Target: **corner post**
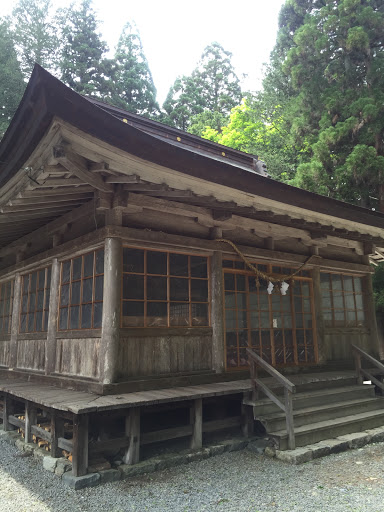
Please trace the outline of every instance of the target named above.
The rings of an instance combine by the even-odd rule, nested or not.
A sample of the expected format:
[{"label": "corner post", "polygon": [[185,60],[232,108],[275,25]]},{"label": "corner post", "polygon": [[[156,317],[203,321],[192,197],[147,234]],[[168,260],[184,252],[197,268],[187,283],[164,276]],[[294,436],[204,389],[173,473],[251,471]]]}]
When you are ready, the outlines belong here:
[{"label": "corner post", "polygon": [[[224,372],[225,368],[224,351],[225,353],[223,310],[223,292],[224,288],[223,281],[222,258],[222,251],[215,251],[211,258],[211,266],[210,270],[211,278],[211,322],[213,331],[212,336],[212,368],[218,373]],[[216,227],[211,229],[211,238],[214,239],[222,237],[222,229]]]},{"label": "corner post", "polygon": [[13,295],[12,311],[11,330],[10,348],[9,359],[9,368],[13,369],[17,367],[17,348],[19,325],[20,308],[21,286],[21,276],[18,272],[15,277]]},{"label": "corner post", "polygon": [[50,374],[55,371],[56,359],[56,344],[57,324],[58,304],[60,277],[60,263],[56,257],[52,262],[50,292],[49,309],[47,335],[45,357],[45,374]]},{"label": "corner post", "polygon": [[141,429],[140,424],[140,407],[132,407],[129,411],[126,417],[126,423],[125,428],[126,436],[129,437],[129,446],[123,459],[125,464],[132,465],[138,463],[140,458],[140,433]]},{"label": "corner post", "polygon": [[89,446],[88,431],[88,416],[84,413],[79,415],[74,415],[73,420],[73,449],[72,472],[74,476],[82,476],[86,474],[88,467],[88,450]]},{"label": "corner post", "polygon": [[191,449],[198,449],[202,447],[202,418],[203,412],[202,403],[202,399],[194,399],[191,409],[191,422],[193,430],[190,446]]},{"label": "corner post", "polygon": [[102,319],[101,348],[101,379],[103,384],[110,384],[116,381],[116,377],[118,369],[118,358],[120,335],[121,286],[122,276],[122,243],[121,239],[115,238],[106,238],[105,243],[104,272],[103,314]]}]

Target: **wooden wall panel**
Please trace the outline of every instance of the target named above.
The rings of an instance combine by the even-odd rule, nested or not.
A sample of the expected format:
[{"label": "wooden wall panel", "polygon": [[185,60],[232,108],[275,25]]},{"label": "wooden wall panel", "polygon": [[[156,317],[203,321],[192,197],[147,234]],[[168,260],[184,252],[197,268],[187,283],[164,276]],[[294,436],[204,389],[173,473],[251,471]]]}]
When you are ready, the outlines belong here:
[{"label": "wooden wall panel", "polygon": [[346,328],[343,332],[340,328],[340,331],[326,330],[323,335],[323,348],[326,361],[349,360],[353,359],[351,348],[351,344],[354,344],[370,354],[374,357],[378,357],[378,353],[377,346],[374,341],[369,330],[353,331],[349,331]]},{"label": "wooden wall panel", "polygon": [[212,369],[212,335],[196,336],[186,336],[132,337],[123,337],[120,339],[119,358],[119,369],[118,367],[119,380],[126,378],[150,376],[207,370]]},{"label": "wooden wall panel", "polygon": [[78,339],[57,339],[56,356],[56,365],[55,372],[60,374],[97,379],[99,378],[99,364],[100,342],[100,338],[80,338]]},{"label": "wooden wall panel", "polygon": [[8,366],[9,364],[9,345],[10,341],[8,340],[1,340],[0,343],[0,366]]},{"label": "wooden wall panel", "polygon": [[17,339],[17,369],[45,371],[45,339]]}]

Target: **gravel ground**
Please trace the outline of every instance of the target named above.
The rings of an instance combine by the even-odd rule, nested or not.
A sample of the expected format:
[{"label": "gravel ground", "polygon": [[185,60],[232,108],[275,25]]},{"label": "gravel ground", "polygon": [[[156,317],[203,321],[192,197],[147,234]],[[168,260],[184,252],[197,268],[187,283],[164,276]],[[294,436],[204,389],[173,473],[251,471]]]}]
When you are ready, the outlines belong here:
[{"label": "gravel ground", "polygon": [[374,445],[317,460],[300,466],[290,466],[276,460],[272,460],[248,451],[228,453],[217,457],[133,479],[79,491],[75,491],[63,485],[60,478],[42,469],[41,464],[30,457],[23,457],[16,448],[0,440],[0,512],[57,512],[65,511],[142,512],[146,511],[163,512],[195,512],[206,511],[229,512],[330,512],[384,512],[384,443]]}]

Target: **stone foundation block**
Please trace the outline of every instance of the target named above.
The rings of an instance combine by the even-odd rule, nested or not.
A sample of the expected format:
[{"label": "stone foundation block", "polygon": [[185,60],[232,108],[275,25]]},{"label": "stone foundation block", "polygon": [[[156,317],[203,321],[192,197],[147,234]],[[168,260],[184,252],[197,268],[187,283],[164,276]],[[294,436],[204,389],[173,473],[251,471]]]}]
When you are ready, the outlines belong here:
[{"label": "stone foundation block", "polygon": [[185,453],[180,453],[178,454],[173,454],[167,455],[163,457],[157,461],[158,465],[157,466],[158,469],[165,469],[173,467],[184,464],[187,462],[186,455]]},{"label": "stone foundation block", "polygon": [[49,456],[45,456],[43,459],[43,468],[47,470],[54,473],[56,468],[58,459]]},{"label": "stone foundation block", "polygon": [[62,476],[63,474],[72,470],[72,466],[71,462],[64,458],[55,459],[57,460],[57,462],[55,470],[55,474],[59,476]]},{"label": "stone foundation block", "polygon": [[117,467],[119,468],[116,470],[120,472],[121,478],[126,478],[138,476],[148,473],[154,472],[157,469],[159,461],[155,460],[149,460],[147,461],[142,461],[137,464],[131,465],[123,464]]},{"label": "stone foundation block", "polygon": [[320,458],[326,456],[330,454],[330,448],[325,441],[321,441],[320,442],[310,445],[309,444],[306,448],[312,451],[312,458],[315,459]]},{"label": "stone foundation block", "polygon": [[96,473],[88,474],[83,476],[77,477],[73,476],[72,472],[68,472],[63,474],[62,479],[63,482],[70,487],[76,490],[82,489],[88,487],[92,487],[97,486],[100,482],[100,478],[101,480],[100,474]]},{"label": "stone foundation block", "polygon": [[47,452],[36,445],[34,445],[35,447],[33,451],[33,457],[38,460],[42,460],[47,456]]},{"label": "stone foundation block", "polygon": [[296,465],[311,461],[313,457],[312,455],[312,451],[306,447],[302,448],[297,448],[294,450],[290,450],[284,451],[276,450],[276,458],[282,461],[286,462],[290,464]]},{"label": "stone foundation block", "polygon": [[224,453],[225,449],[224,445],[217,445],[213,446],[210,446],[209,449],[212,457],[213,456],[219,455]]},{"label": "stone foundation block", "polygon": [[100,476],[100,483],[102,484],[106,483],[113,482],[120,480],[123,474],[119,471],[114,469],[108,469],[99,472]]},{"label": "stone foundation block", "polygon": [[276,449],[274,447],[268,446],[267,446],[264,451],[264,455],[269,458],[274,458],[276,455]]},{"label": "stone foundation block", "polygon": [[384,428],[382,427],[378,427],[378,428],[367,430],[366,433],[371,436],[371,438],[370,442],[373,443],[384,442]]},{"label": "stone foundation block", "polygon": [[34,452],[36,448],[36,445],[32,443],[24,443],[23,447],[23,451],[27,453],[32,455]]},{"label": "stone foundation block", "polygon": [[360,448],[360,447],[364,446],[370,442],[371,438],[371,436],[366,432],[362,432],[358,433],[354,433],[341,436],[335,439],[342,441],[346,441],[348,443],[348,447],[352,449]]},{"label": "stone foundation block", "polygon": [[200,461],[209,458],[211,455],[211,451],[207,448],[205,448],[200,450],[189,453],[186,454],[186,461],[187,463],[191,462]]},{"label": "stone foundation block", "polygon": [[271,441],[268,438],[264,439],[257,439],[249,442],[246,449],[254,453],[260,454],[264,453],[265,449],[271,445]]},{"label": "stone foundation block", "polygon": [[24,447],[24,443],[25,444],[23,440],[21,439],[16,439],[15,442],[15,446],[18,450],[23,451]]},{"label": "stone foundation block", "polygon": [[349,449],[349,446],[348,441],[340,439],[328,439],[330,440],[321,441],[324,443],[328,446],[330,451],[329,452],[330,454],[339,453],[345,451]]}]

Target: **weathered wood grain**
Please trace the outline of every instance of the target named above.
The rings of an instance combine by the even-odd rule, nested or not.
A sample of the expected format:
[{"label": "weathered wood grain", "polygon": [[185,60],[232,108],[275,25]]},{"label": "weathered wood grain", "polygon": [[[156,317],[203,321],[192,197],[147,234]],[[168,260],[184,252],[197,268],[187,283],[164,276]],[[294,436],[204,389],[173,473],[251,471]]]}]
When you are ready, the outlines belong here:
[{"label": "weathered wood grain", "polygon": [[55,370],[58,374],[99,379],[99,364],[100,338],[80,338],[78,339],[57,339],[56,344],[56,366]]},{"label": "weathered wood grain", "polygon": [[190,336],[132,337],[127,338],[123,336],[120,341],[118,364],[119,381],[131,377],[142,377],[194,371],[210,370],[212,366],[212,336],[194,334]]}]

